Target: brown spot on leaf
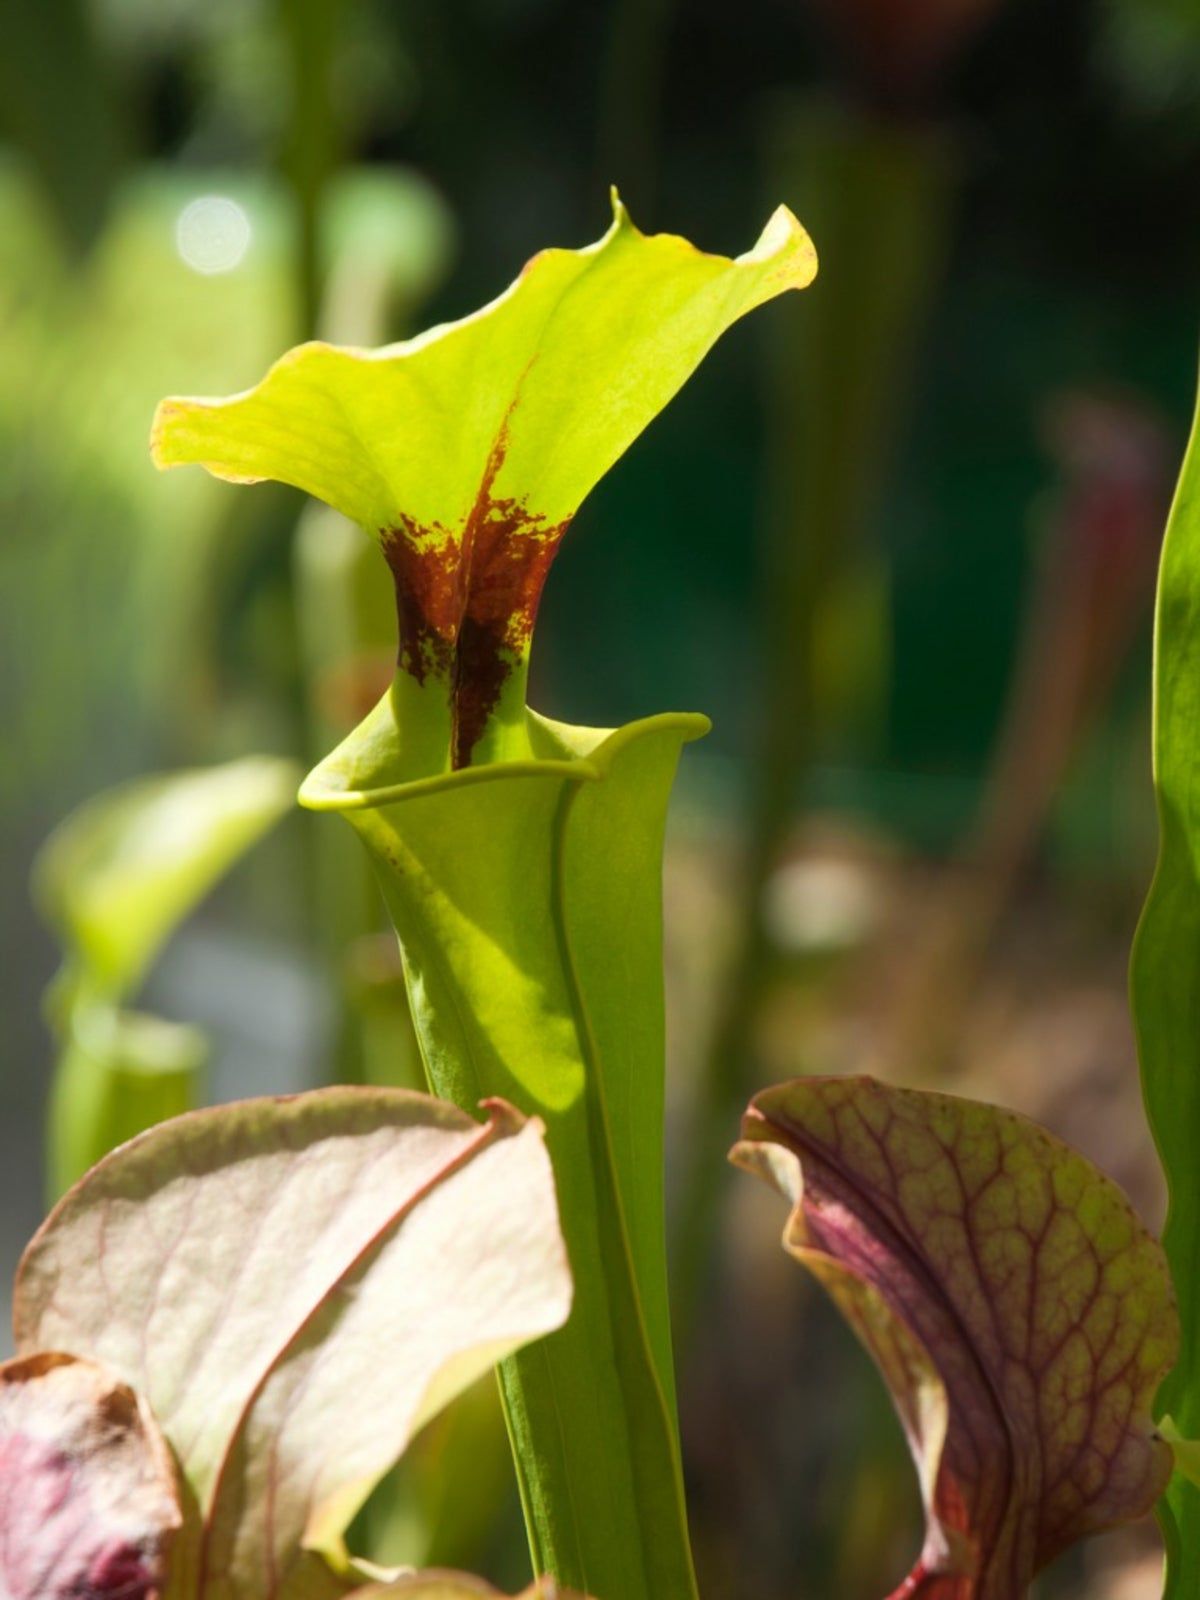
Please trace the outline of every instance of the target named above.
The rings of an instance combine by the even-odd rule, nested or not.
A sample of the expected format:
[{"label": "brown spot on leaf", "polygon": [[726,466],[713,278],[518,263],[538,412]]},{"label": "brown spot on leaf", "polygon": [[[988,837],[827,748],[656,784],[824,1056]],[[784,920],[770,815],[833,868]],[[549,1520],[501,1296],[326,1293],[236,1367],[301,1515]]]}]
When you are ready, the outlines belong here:
[{"label": "brown spot on leaf", "polygon": [[506,451],[507,433],[503,429],[488,461],[481,488],[460,532],[403,518],[399,527],[383,531],[383,548],[395,581],[399,630],[398,666],[423,685],[429,677],[445,681],[450,702],[453,732],[451,758],[454,769],[466,766],[498,703],[506,679],[527,652],[546,576],[570,519],[551,525],[516,499],[495,497],[492,491]]}]

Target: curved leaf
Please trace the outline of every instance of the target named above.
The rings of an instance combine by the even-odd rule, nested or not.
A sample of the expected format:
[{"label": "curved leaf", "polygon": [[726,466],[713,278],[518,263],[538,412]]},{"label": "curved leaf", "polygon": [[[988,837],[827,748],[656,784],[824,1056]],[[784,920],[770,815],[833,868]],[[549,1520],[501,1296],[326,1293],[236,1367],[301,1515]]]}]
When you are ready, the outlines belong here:
[{"label": "curved leaf", "polygon": [[106,1159],[66,1197],[31,1243],[17,1278],[14,1318],[19,1349],[65,1348],[104,1362],[148,1400],[180,1463],[194,1506],[173,1574],[173,1597],[252,1593],[267,1600],[340,1594],[362,1579],[340,1545],[347,1523],[417,1429],[455,1394],[515,1347],[560,1325],[569,1310],[570,1285],[541,1128],[496,1102],[486,1126],[435,1100],[402,1091],[341,1088],[195,1113],[144,1134]]},{"label": "curved leaf", "polygon": [[151,440],[160,467],[197,463],[234,482],[277,478],[324,500],[381,539],[396,581],[400,623],[400,687],[418,716],[404,731],[415,758],[407,777],[467,764],[486,733],[482,756],[528,754],[523,719],[529,641],[546,572],[568,524],[587,493],[681,386],[722,332],[743,314],[786,289],[805,287],[817,270],[812,243],[786,207],[776,211],[753,250],[735,260],[700,252],[683,238],[640,234],[614,195],[614,222],[602,240],[583,250],[548,249],[533,258],[507,292],[473,315],[376,352],[307,344],[285,355],[254,390],[224,401],[166,400],[159,408]]},{"label": "curved leaf", "polygon": [[44,845],[35,867],[35,891],[45,914],[63,940],[72,967],[91,998],[123,999],[138,985],[167,935],[246,849],[293,804],[298,775],[292,762],[272,757],[250,757],[220,766],[145,777],[94,797],[61,823]]},{"label": "curved leaf", "polygon": [[919,1470],[928,1531],[921,1557],[894,1600],[1021,1600],[1036,1573],[1075,1540],[1149,1511],[1171,1472],[1171,1450],[1153,1431],[1149,1406],[1178,1349],[1178,1321],[1164,1257],[1114,1184],[1063,1143],[1015,1113],[941,1094],[894,1089],[863,1077],[803,1080],[766,1091],[751,1103],[732,1160],[772,1182],[792,1205],[784,1245],[826,1287],[887,1380]]},{"label": "curved leaf", "polygon": [[165,1583],[170,1543],[182,1520],[171,1457],[146,1406],[127,1387],[98,1365],[63,1354],[45,1353],[0,1364],[0,1594],[10,1600],[157,1600]]}]

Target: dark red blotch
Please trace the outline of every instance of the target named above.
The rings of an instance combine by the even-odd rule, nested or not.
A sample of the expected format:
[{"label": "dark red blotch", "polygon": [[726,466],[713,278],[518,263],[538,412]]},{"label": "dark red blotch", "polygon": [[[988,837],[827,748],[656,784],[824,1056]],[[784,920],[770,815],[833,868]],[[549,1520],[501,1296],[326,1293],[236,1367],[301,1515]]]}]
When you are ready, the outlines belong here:
[{"label": "dark red blotch", "polygon": [[425,526],[403,517],[398,528],[383,530],[383,548],[395,581],[399,630],[398,666],[423,684],[430,675],[447,682],[453,727],[451,761],[455,770],[468,765],[473,751],[498,703],[505,682],[529,643],[548,570],[570,520],[552,525],[533,514],[517,499],[494,497],[492,490],[506,452],[506,431],[502,433],[489,458],[479,492],[460,533],[437,524]]}]

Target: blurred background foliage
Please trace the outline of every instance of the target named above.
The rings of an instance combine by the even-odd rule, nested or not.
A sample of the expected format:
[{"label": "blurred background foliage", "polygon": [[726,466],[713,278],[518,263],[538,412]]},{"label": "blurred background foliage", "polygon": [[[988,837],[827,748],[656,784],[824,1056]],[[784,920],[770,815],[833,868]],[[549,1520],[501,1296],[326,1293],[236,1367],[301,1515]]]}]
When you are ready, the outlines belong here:
[{"label": "blurred background foliage", "polygon": [[[610,724],[669,707],[709,710],[717,727],[685,764],[667,863],[672,1189],[687,1457],[704,1593],[873,1600],[905,1571],[915,1536],[915,1495],[896,1427],[861,1356],[776,1249],[777,1215],[720,1170],[740,1102],[758,1085],[803,1071],[864,1067],[967,1088],[1038,1115],[1103,1163],[1153,1217],[1162,1200],[1140,1113],[1123,992],[1126,948],[1155,847],[1148,770],[1148,622],[1154,558],[1194,387],[1199,252],[1200,14],[1188,0],[749,0],[38,0],[0,0],[0,715],[0,956],[6,1019],[0,1091],[0,1242],[7,1271],[41,1211],[41,1130],[54,1050],[38,1001],[57,959],[26,887],[33,853],[58,820],[98,790],[145,773],[265,753],[311,760],[355,721],[386,679],[391,622],[373,551],[334,518],[270,488],[246,496],[195,474],[155,475],[145,445],[153,403],[166,392],[230,393],[303,336],[375,343],[466,312],[500,291],[535,249],[597,237],[615,180],[641,227],[682,232],[711,250],[741,251],[780,199],[810,226],[823,262],[818,285],[731,337],[584,507],[549,582],[534,666],[534,701],[551,716]],[[327,819],[291,817],[248,857],[170,943],[145,991],[152,1012],[207,1032],[216,1099],[346,1077],[416,1081],[397,969],[356,843]],[[464,1405],[363,1521],[377,1551],[516,1570],[521,1546],[487,1396]],[[1146,1528],[1099,1544],[1046,1578],[1044,1596],[1136,1600],[1156,1594],[1155,1536]]]}]

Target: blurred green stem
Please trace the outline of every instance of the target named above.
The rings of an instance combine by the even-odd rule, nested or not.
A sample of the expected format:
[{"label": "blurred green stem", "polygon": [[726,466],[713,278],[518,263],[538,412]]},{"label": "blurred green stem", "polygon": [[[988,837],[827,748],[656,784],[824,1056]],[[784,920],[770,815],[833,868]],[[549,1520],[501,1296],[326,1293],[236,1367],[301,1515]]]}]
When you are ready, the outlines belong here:
[{"label": "blurred green stem", "polygon": [[[942,262],[952,167],[941,131],[880,123],[822,100],[781,105],[769,124],[769,183],[806,219],[821,254],[821,273],[809,303],[777,305],[767,376],[771,430],[763,602],[764,638],[760,743],[751,779],[735,946],[696,1096],[695,1122],[678,1217],[676,1295],[681,1340],[686,1334],[703,1287],[721,1193],[720,1163],[750,1084],[754,1026],[772,955],[762,911],[765,886],[780,860],[817,737],[832,722],[862,726],[875,718],[887,683],[886,580],[875,528],[908,355]],[[863,615],[876,617],[873,636],[863,637]]]},{"label": "blurred green stem", "polygon": [[80,255],[98,240],[127,154],[130,97],[121,93],[114,67],[103,48],[97,8],[81,0],[41,0],[31,5],[19,0],[4,0],[0,7],[4,46],[0,54],[0,131],[35,167],[70,250]]},{"label": "blurred green stem", "polygon": [[1161,425],[1144,403],[1080,392],[1056,398],[1052,442],[1060,459],[1060,481],[1052,513],[1042,519],[1005,708],[983,783],[977,815],[929,905],[899,971],[878,986],[885,996],[875,1052],[884,1071],[938,1073],[950,1067],[963,1012],[989,942],[1049,819],[1063,779],[1095,718],[1108,701],[1147,605],[1166,502],[1165,468],[1171,452]]},{"label": "blurred green stem", "polygon": [[341,152],[333,94],[333,71],[336,60],[342,0],[279,0],[281,22],[291,61],[291,100],[283,165],[296,199],[298,215],[297,268],[302,336],[312,337],[316,330],[321,306],[322,278],[321,203],[328,180],[336,168]]},{"label": "blurred green stem", "polygon": [[611,8],[599,90],[598,178],[603,186],[616,184],[642,221],[653,221],[658,183],[659,116],[662,97],[662,77],[676,0],[617,0]]},{"label": "blurred green stem", "polygon": [[107,1153],[145,1129],[193,1109],[201,1100],[199,1080],[208,1052],[206,1039],[197,1029],[146,1015],[105,1008],[82,1009],[72,1019],[55,1070],[48,1113],[48,1194],[53,1203]]}]

